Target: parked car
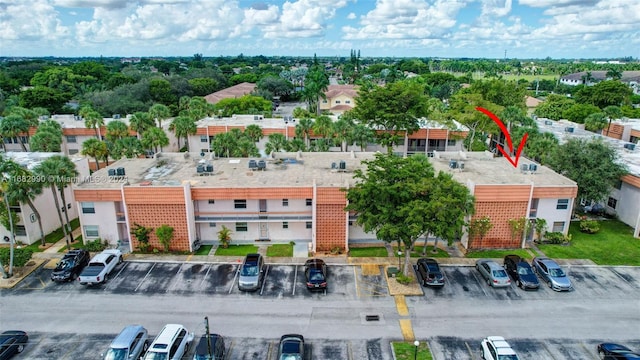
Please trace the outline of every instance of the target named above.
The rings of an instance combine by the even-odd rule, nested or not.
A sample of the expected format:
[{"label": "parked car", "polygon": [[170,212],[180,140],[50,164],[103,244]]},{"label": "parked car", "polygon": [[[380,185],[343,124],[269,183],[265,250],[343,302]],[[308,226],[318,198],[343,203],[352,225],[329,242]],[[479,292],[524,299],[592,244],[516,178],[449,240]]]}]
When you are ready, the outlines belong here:
[{"label": "parked car", "polygon": [[600,359],[605,360],[640,360],[640,353],[634,352],[630,349],[622,345],[613,343],[602,343],[597,346],[597,351]]},{"label": "parked car", "polygon": [[81,285],[90,285],[103,283],[107,280],[109,275],[115,268],[118,264],[122,263],[123,259],[121,251],[117,249],[107,249],[94,256],[89,263],[80,274],[78,278]]},{"label": "parked car", "polygon": [[142,325],[129,325],[124,328],[111,343],[107,352],[102,355],[104,360],[136,360],[142,358],[148,347],[148,332]]},{"label": "parked car", "polygon": [[518,356],[508,343],[503,337],[499,336],[490,336],[482,340],[481,344],[482,354],[482,359],[489,360],[519,360]]},{"label": "parked car", "polygon": [[21,353],[24,349],[28,341],[28,336],[26,332],[17,330],[12,330],[10,331],[6,331],[0,334],[0,360],[4,360],[12,358],[16,354]]},{"label": "parked car", "polygon": [[327,288],[327,268],[326,264],[323,260],[319,259],[310,259],[305,262],[305,269],[306,285],[309,290],[323,290]]},{"label": "parked car", "polygon": [[280,341],[278,355],[277,360],[303,360],[305,356],[304,343],[304,336],[297,334],[288,334],[282,336]]},{"label": "parked car", "polygon": [[476,268],[487,282],[488,285],[494,287],[506,287],[511,285],[511,281],[504,268],[494,261],[486,259],[480,259],[476,261]]},{"label": "parked car", "polygon": [[238,286],[241,291],[254,291],[260,288],[263,280],[264,270],[264,261],[262,255],[258,254],[247,254],[240,269],[240,274],[238,278]]},{"label": "parked car", "polygon": [[517,255],[507,255],[504,259],[504,267],[507,273],[513,280],[517,286],[523,289],[532,289],[537,290],[539,287],[539,282],[537,277],[528,263]]},{"label": "parked car", "polygon": [[569,291],[573,288],[570,280],[566,274],[554,260],[544,257],[537,257],[533,259],[532,264],[533,269],[547,285],[555,291]]},{"label": "parked car", "polygon": [[54,281],[60,282],[73,280],[78,277],[81,272],[88,264],[90,259],[90,255],[88,251],[81,249],[76,250],[71,250],[65,254],[51,274],[51,280]]},{"label": "parked car", "polygon": [[421,280],[423,286],[429,286],[442,287],[445,283],[445,279],[443,274],[436,260],[431,258],[422,258],[417,261],[417,271],[420,276]]},{"label": "parked car", "polygon": [[194,334],[187,331],[185,327],[179,324],[167,324],[155,338],[145,355],[144,360],[179,360],[186,354],[190,345],[194,338]]},{"label": "parked car", "polygon": [[[226,351],[225,352],[225,347],[224,338],[217,334],[210,334],[209,337],[202,335],[196,347],[195,353],[193,359],[194,360],[224,360]],[[209,354],[209,348],[212,351]]]}]

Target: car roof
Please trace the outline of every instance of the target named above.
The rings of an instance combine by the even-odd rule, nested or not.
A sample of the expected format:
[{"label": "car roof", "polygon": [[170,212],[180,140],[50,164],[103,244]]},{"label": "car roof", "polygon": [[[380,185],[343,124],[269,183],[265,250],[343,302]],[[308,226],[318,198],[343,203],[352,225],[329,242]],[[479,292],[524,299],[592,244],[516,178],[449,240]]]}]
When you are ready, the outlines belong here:
[{"label": "car roof", "polygon": [[511,348],[510,344],[502,337],[500,336],[490,336],[486,339],[490,340],[495,347],[498,354],[503,355],[515,355],[515,351]]},{"label": "car roof", "polygon": [[262,255],[255,253],[251,253],[253,254],[247,254],[245,257],[245,264],[256,265],[258,261],[258,260],[261,256]]},{"label": "car roof", "polygon": [[478,263],[484,263],[486,264],[493,270],[503,269],[503,267],[496,262],[492,260],[488,259],[482,259],[478,261],[480,262]]},{"label": "car roof", "polygon": [[539,262],[545,263],[544,264],[548,267],[552,266],[555,267],[559,267],[559,266],[555,260],[545,257],[541,257],[543,258],[537,258]]},{"label": "car roof", "polygon": [[[161,331],[157,336],[155,340],[154,339],[154,344],[168,344],[172,341],[174,336],[182,329],[185,327],[179,324],[167,324]],[[153,349],[156,350],[165,350],[161,347]]]},{"label": "car roof", "polygon": [[315,259],[310,259],[305,262],[305,266],[309,266],[309,267],[318,269],[323,267],[325,264],[325,262],[321,259],[317,259],[313,258]]},{"label": "car roof", "polygon": [[134,338],[140,332],[146,332],[146,330],[143,326],[139,325],[129,325],[124,328],[120,333],[111,343],[111,348],[128,348],[130,344],[132,338]]}]

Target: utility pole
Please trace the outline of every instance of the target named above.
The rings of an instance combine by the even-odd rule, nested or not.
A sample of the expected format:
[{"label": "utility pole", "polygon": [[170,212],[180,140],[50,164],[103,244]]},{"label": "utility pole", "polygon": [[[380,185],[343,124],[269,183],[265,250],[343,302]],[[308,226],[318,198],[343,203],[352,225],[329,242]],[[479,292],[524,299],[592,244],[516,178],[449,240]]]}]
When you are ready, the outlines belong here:
[{"label": "utility pole", "polygon": [[205,332],[207,340],[207,345],[208,359],[213,359],[212,351],[211,346],[211,342],[209,326],[208,316],[205,316],[204,321],[205,319]]}]

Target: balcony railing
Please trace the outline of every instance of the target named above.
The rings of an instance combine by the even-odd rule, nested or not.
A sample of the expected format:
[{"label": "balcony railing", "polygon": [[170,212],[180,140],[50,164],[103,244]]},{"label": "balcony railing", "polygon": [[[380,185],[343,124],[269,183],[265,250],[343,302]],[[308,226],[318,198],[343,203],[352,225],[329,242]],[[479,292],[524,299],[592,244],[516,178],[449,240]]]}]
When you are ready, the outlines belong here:
[{"label": "balcony railing", "polygon": [[195,221],[209,222],[220,221],[262,221],[266,220],[293,221],[299,220],[300,221],[308,221],[312,220],[312,213],[308,211],[306,212],[271,212],[231,213],[215,213],[201,212],[195,214]]}]

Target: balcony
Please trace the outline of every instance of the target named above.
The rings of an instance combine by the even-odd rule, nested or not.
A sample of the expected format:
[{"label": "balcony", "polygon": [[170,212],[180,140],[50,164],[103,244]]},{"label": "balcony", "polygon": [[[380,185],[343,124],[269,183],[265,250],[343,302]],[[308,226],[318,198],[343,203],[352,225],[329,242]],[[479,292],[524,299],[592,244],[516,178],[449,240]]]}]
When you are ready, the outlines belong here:
[{"label": "balcony", "polygon": [[254,212],[232,213],[223,213],[201,212],[195,213],[195,222],[215,222],[220,221],[225,222],[242,221],[240,222],[249,221],[312,221],[312,214],[309,210],[305,212]]}]

